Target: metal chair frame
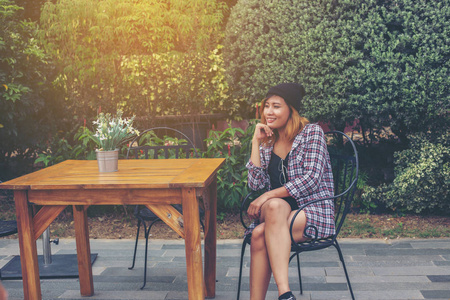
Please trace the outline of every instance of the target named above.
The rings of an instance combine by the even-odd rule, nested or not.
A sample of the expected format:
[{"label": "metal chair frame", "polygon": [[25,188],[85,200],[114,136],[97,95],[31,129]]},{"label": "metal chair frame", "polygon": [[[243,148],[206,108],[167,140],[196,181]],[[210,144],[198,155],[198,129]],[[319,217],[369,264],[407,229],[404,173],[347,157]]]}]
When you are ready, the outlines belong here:
[{"label": "metal chair frame", "polygon": [[[179,158],[180,151],[186,154],[186,158],[189,158],[192,149],[193,157],[198,158],[199,155],[193,142],[182,132],[169,127],[154,127],[144,131],[138,136],[133,139],[130,143],[127,151],[126,158],[130,159],[131,156],[138,160],[140,155],[144,155],[144,159],[156,159],[162,150],[165,159],[168,159],[170,152],[175,153],[176,158]],[[145,245],[144,281],[142,287],[139,289],[144,289],[145,285],[146,285],[148,253],[148,240],[152,226],[157,222],[161,221],[151,210],[144,206],[136,205],[134,211],[134,216],[138,219],[136,238],[133,259],[132,266],[127,269],[133,269],[135,265],[138,242],[141,225],[144,227]],[[158,130],[170,131],[177,134],[184,138],[189,143],[184,145],[158,145],[154,146],[150,145],[138,145],[138,142],[142,135],[148,132]],[[173,206],[182,214],[182,205],[177,204]],[[200,210],[200,215],[204,215],[204,211]],[[203,229],[204,229],[204,225],[202,221],[200,221]]]},{"label": "metal chair frame", "polygon": [[[7,221],[3,220],[0,220],[0,237],[3,237],[18,233],[17,228],[17,222],[14,220]],[[2,183],[1,179],[0,182],[1,183]]]},{"label": "metal chair frame", "polygon": [[[299,254],[303,252],[319,250],[332,246],[336,248],[343,267],[350,293],[353,300],[355,299],[341,249],[337,241],[338,235],[345,220],[346,216],[350,210],[356,188],[356,184],[358,179],[359,166],[357,149],[353,141],[345,133],[338,131],[331,131],[324,134],[339,135],[346,138],[352,149],[353,155],[351,156],[330,153],[330,157],[333,169],[334,185],[335,187],[334,196],[315,200],[301,206],[296,212],[290,224],[291,249],[292,255],[290,256],[289,263],[295,256],[297,259],[297,265],[300,289],[300,293],[303,294],[303,290],[301,278],[300,263]],[[317,228],[312,227],[315,230],[316,236],[304,242],[298,243],[294,241],[292,230],[295,219],[302,209],[314,203],[325,200],[333,200],[335,204],[335,226],[336,230],[335,234],[327,238],[321,239],[317,239]],[[254,197],[265,191],[251,191],[244,199],[241,204],[240,215],[241,222],[246,229],[247,224],[244,218],[248,205]],[[244,238],[241,251],[239,276],[237,298],[239,300],[242,277],[242,268],[246,245],[251,243],[251,235]],[[337,162],[336,168],[332,164]]]},{"label": "metal chair frame", "polygon": [[18,233],[17,228],[17,222],[15,221],[8,221],[0,220],[0,237],[3,237]]},{"label": "metal chair frame", "polygon": [[[15,234],[18,232],[17,225],[17,221],[13,220],[7,220],[9,221],[1,220],[0,221],[0,237],[3,237]],[[0,269],[0,280],[1,278],[1,267]],[[1,180],[0,183],[2,182]]]}]

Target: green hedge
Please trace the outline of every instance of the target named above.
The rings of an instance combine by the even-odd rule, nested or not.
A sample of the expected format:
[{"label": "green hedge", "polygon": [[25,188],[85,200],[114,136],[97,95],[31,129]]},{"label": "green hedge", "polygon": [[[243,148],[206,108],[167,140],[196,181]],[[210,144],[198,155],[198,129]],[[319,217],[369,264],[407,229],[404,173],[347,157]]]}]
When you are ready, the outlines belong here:
[{"label": "green hedge", "polygon": [[441,128],[450,125],[445,115],[449,108],[450,99],[448,87],[450,83],[449,69],[450,46],[447,41],[450,33],[450,1],[402,0],[392,1],[360,0],[356,1],[314,0],[240,0],[233,8],[226,29],[224,54],[229,83],[234,89],[234,96],[245,97],[249,104],[260,101],[269,86],[286,81],[296,81],[304,84],[307,92],[304,102],[304,114],[313,120],[329,121],[332,127],[340,129],[357,118],[365,131],[380,131],[385,126],[389,126],[402,142],[407,144],[407,134]]},{"label": "green hedge", "polygon": [[446,133],[439,137],[431,139],[425,135],[419,135],[410,137],[411,143],[410,149],[399,152],[395,154],[396,176],[392,184],[384,184],[377,188],[369,188],[363,196],[363,199],[368,202],[381,202],[391,209],[418,213],[431,212],[442,214],[450,214],[450,135]]},{"label": "green hedge", "polygon": [[20,19],[21,7],[14,5],[14,1],[0,0],[0,22],[1,26],[0,35],[0,180],[11,179],[30,170],[29,159],[44,142],[50,133],[55,127],[55,115],[62,115],[60,110],[62,105],[54,101],[57,97],[57,92],[53,90],[51,84],[53,69],[53,65],[38,42],[37,35],[37,27],[35,23]]},{"label": "green hedge", "polygon": [[47,52],[56,60],[60,73],[54,84],[64,89],[67,107],[80,119],[94,117],[100,106],[104,112],[114,112],[119,108],[132,115],[149,117],[159,115],[209,112],[213,110],[227,110],[232,105],[232,99],[226,96],[228,87],[224,79],[221,52],[222,25],[226,4],[216,0],[187,1],[181,0],[161,1],[83,0],[77,1],[59,0],[54,3],[50,1],[46,2],[42,10],[40,37],[45,45]]}]

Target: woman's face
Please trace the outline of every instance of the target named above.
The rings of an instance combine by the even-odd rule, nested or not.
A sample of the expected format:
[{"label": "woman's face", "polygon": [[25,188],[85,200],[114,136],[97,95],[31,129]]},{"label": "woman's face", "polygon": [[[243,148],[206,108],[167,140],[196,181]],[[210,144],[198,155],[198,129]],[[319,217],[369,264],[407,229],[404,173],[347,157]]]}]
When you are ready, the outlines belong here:
[{"label": "woman's face", "polygon": [[279,96],[275,95],[269,98],[265,103],[264,110],[263,112],[268,126],[273,129],[283,129],[286,125],[290,115],[290,111],[289,107],[284,100],[284,99]]}]

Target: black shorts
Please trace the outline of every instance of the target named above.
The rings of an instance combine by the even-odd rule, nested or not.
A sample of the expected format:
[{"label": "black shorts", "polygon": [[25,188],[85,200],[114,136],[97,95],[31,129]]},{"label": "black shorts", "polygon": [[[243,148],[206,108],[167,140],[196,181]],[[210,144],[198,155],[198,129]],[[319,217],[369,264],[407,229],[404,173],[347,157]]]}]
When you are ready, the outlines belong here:
[{"label": "black shorts", "polygon": [[291,210],[297,210],[299,207],[296,200],[294,199],[296,198],[290,197],[284,197],[286,198],[281,198],[283,199],[291,206]]}]

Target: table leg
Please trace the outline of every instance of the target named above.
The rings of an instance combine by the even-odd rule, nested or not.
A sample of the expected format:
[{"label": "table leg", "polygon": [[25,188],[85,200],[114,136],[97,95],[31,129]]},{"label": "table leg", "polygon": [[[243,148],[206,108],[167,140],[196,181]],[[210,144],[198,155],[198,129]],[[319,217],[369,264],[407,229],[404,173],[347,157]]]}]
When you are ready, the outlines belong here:
[{"label": "table leg", "polygon": [[185,236],[185,247],[187,271],[188,289],[188,296],[189,300],[204,299],[204,286],[202,264],[200,229],[199,210],[198,202],[194,188],[186,188],[182,190],[182,200]]},{"label": "table leg", "polygon": [[15,191],[14,194],[19,238],[20,254],[22,274],[24,295],[24,300],[38,300],[42,299],[39,275],[39,270],[37,254],[36,241],[34,237],[33,218],[32,212],[29,206],[27,196],[27,191]]},{"label": "table leg", "polygon": [[93,277],[92,273],[91,256],[89,238],[88,224],[87,219],[87,206],[77,205],[73,206],[73,211],[75,226],[76,243],[77,251],[78,266],[80,287],[80,292],[82,296],[91,296],[94,294]]},{"label": "table leg", "polygon": [[206,290],[206,298],[215,298],[216,274],[216,234],[217,206],[217,182],[215,178],[208,188],[207,200],[209,209],[205,211],[205,219],[206,227],[204,248],[205,250],[205,271],[204,278]]}]

